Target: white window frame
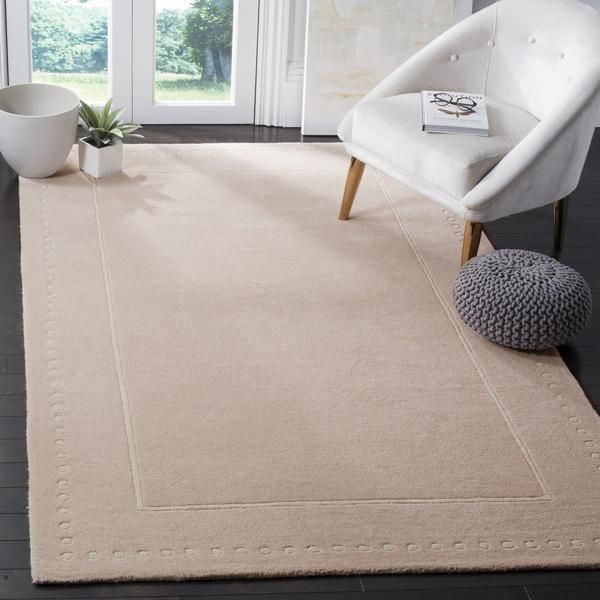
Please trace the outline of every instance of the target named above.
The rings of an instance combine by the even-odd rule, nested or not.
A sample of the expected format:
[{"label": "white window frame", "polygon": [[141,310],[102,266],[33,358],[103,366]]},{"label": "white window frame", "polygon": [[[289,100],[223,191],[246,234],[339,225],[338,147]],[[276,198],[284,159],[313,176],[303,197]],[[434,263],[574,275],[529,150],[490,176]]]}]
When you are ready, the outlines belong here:
[{"label": "white window frame", "polygon": [[[133,0],[112,0],[110,17],[111,21],[108,32],[109,38],[109,84],[115,107],[124,108],[123,118],[130,121],[134,119],[133,112],[133,85],[132,62],[130,58],[132,54]],[[130,59],[114,60],[114,57],[127,57]]]},{"label": "white window frame", "polygon": [[6,37],[7,51],[7,71],[8,83],[12,85],[30,82],[31,78],[30,9],[29,0],[5,0]]},{"label": "white window frame", "polygon": [[[258,10],[259,0],[235,0],[234,39],[234,56],[232,62],[232,100],[221,102],[180,102],[154,103],[154,78],[155,0],[110,0],[109,65],[110,93],[114,100],[115,106],[128,108],[125,117],[144,123],[252,123],[254,119]],[[7,79],[10,84],[29,83],[32,74],[30,7],[30,0],[0,0],[6,2],[7,38]],[[246,25],[238,28],[238,23]]]},{"label": "white window frame", "polygon": [[[110,0],[109,7],[110,14],[109,41],[109,94],[113,97],[115,106],[126,108],[125,118],[131,118],[132,91],[131,60],[114,60],[113,57],[131,57],[132,0]],[[8,83],[12,85],[31,82],[32,70],[30,4],[30,0],[6,0],[6,15]]]},{"label": "white window frame", "polygon": [[258,12],[259,4],[258,0],[234,0],[233,48],[231,82],[232,86],[232,99],[228,101],[186,102],[154,102],[155,55],[155,0],[133,0],[133,112],[135,120],[147,124],[182,124],[191,123],[214,124],[234,124],[253,123],[254,119]]},{"label": "white window frame", "polygon": [[4,0],[0,0],[0,88],[8,85],[7,55],[6,36],[6,23],[5,4]]}]

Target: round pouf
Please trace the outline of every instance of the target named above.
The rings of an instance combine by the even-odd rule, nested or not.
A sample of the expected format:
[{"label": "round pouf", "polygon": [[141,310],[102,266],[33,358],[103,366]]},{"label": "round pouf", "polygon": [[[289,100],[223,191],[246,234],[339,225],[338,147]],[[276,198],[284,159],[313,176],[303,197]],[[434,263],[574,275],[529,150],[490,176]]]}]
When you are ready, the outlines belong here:
[{"label": "round pouf", "polygon": [[578,272],[550,257],[532,251],[505,249],[472,259],[462,268],[454,285],[454,300],[461,318],[474,330],[488,339],[502,345],[521,350],[544,350],[564,343],[581,332],[592,313],[592,296],[589,286]]}]

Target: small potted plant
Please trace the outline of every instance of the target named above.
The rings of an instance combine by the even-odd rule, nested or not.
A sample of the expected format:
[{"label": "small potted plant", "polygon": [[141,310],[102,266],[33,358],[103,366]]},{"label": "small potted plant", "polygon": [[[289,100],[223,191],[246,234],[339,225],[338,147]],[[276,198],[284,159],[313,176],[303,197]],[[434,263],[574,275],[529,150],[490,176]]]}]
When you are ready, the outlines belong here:
[{"label": "small potted plant", "polygon": [[79,140],[79,163],[80,169],[97,178],[101,178],[121,171],[123,151],[122,140],[127,137],[144,137],[134,132],[142,126],[137,124],[123,122],[119,119],[124,109],[112,110],[112,98],[101,108],[95,108],[80,100],[80,116],[89,134]]}]

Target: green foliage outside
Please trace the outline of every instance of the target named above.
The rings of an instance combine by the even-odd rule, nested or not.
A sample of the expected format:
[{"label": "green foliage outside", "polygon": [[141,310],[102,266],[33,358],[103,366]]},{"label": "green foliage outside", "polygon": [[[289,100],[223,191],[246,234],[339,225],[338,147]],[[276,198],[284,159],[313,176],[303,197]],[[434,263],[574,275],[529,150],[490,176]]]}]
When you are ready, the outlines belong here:
[{"label": "green foliage outside", "polygon": [[191,49],[195,63],[200,65],[203,81],[212,81],[223,82],[230,79],[231,63],[231,35],[233,19],[233,2],[229,0],[194,0],[191,9],[185,12],[185,42]]},{"label": "green foliage outside", "polygon": [[[188,10],[163,9],[156,16],[156,99],[160,101],[179,100],[221,100],[230,98],[231,38],[233,15],[233,0],[192,0]],[[103,100],[108,96],[107,66],[108,62],[107,12],[102,8],[86,0],[32,0],[32,53],[34,81],[54,83],[70,87],[86,100]]]},{"label": "green foliage outside", "polygon": [[50,0],[33,0],[31,21],[32,33],[32,58],[34,71],[65,72],[94,72],[106,70],[107,60],[107,15],[100,7],[86,6],[86,2],[54,2]]}]

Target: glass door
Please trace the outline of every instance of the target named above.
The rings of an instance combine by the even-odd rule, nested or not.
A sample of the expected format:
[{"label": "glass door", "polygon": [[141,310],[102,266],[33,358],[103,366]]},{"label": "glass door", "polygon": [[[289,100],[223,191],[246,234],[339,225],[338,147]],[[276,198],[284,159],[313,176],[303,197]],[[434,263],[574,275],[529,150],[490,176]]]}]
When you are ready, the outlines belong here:
[{"label": "glass door", "polygon": [[144,123],[253,123],[254,111],[258,12],[258,0],[133,0],[133,106],[135,119]]},{"label": "glass door", "polygon": [[9,83],[46,82],[68,87],[89,103],[99,104],[113,96],[115,106],[127,108],[126,117],[142,123],[253,123],[258,19],[258,0],[6,0],[8,63]]},{"label": "glass door", "polygon": [[86,3],[75,0],[31,0],[30,18],[31,26],[31,56],[32,82],[49,83],[71,88],[83,99],[89,102],[100,101],[109,97],[110,93],[108,73],[109,69],[108,52],[109,0],[90,0]]},{"label": "glass door", "polygon": [[8,79],[9,84],[35,82],[56,84],[72,89],[82,99],[89,103],[100,104],[113,97],[116,106],[126,108],[126,118],[132,117],[131,59],[122,59],[131,55],[131,0],[6,0],[6,16]]}]

